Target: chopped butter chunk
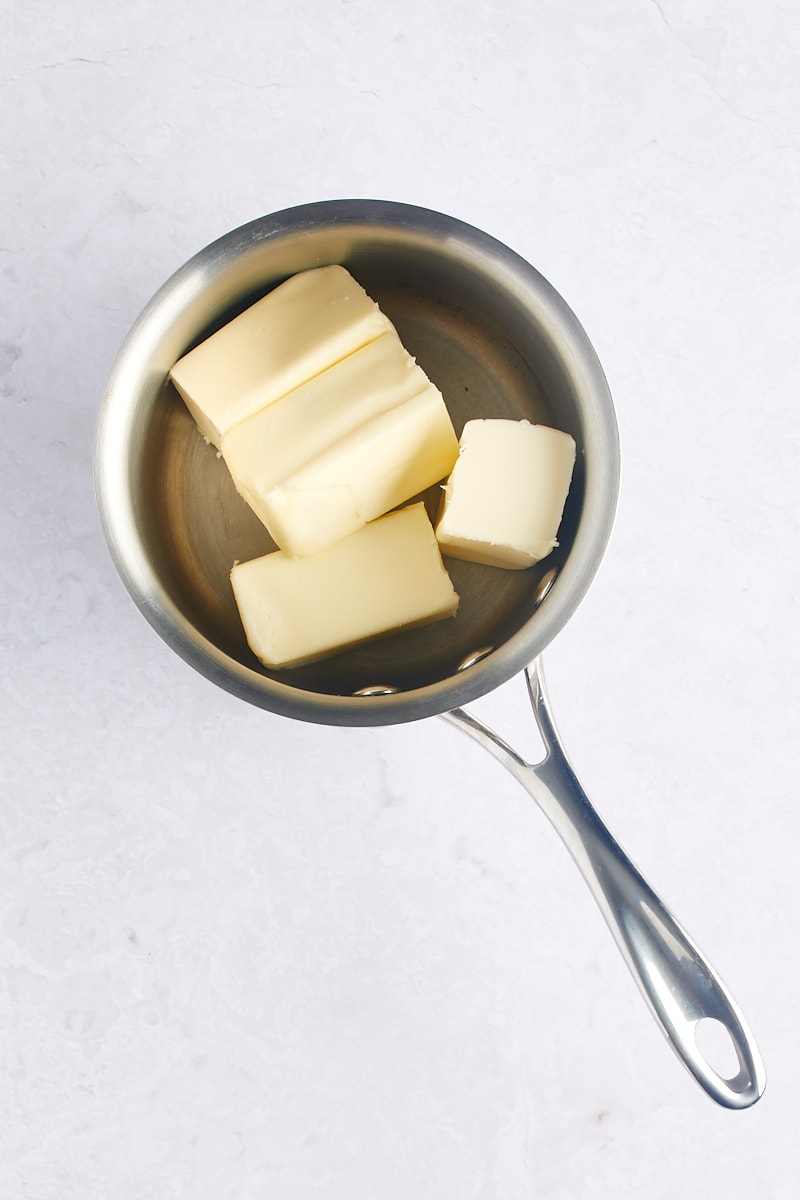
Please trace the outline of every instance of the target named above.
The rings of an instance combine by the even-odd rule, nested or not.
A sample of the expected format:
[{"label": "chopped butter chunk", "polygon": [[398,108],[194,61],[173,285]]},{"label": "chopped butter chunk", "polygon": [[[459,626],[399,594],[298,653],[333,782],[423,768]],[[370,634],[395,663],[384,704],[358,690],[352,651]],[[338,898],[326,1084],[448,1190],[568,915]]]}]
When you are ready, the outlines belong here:
[{"label": "chopped butter chunk", "polygon": [[281,550],[233,567],[231,581],[249,645],[257,657],[269,668],[290,667],[313,661],[395,631],[433,622],[455,614],[459,600],[442,562],[441,555],[423,504],[417,503],[376,520],[312,557],[293,558]]},{"label": "chopped butter chunk", "polygon": [[[222,452],[238,491],[269,528],[270,524],[269,494],[314,460],[326,453],[373,418],[426,391],[431,386],[425,374],[407,352],[393,330],[381,336],[233,428],[222,440]],[[433,482],[445,476],[452,464],[448,463]],[[451,436],[453,461],[457,451],[454,432]],[[283,547],[280,535],[275,540]]]},{"label": "chopped butter chunk", "polygon": [[524,569],[546,556],[558,544],[556,538],[572,476],[576,451],[574,439],[564,432],[525,421],[496,419],[468,421],[463,430],[458,460],[445,488],[436,534],[444,555],[498,567]]},{"label": "chopped butter chunk", "polygon": [[411,498],[449,474],[458,456],[458,443],[441,393],[430,383],[424,391],[368,421],[328,449],[265,496],[259,510],[275,542],[290,554],[300,556],[312,555]]},{"label": "chopped butter chunk", "polygon": [[332,265],[305,271],[291,277],[185,355],[173,367],[169,376],[187,405],[203,435],[218,448],[229,430],[282,396],[393,328],[390,321],[344,267]]}]

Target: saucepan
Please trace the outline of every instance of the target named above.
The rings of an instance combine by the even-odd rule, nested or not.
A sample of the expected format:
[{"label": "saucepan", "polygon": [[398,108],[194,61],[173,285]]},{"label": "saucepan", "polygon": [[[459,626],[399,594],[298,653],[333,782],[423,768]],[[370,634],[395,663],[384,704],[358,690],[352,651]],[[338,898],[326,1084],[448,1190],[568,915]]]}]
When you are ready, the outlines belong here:
[{"label": "saucepan", "polygon": [[[731,1109],[755,1103],[766,1085],[763,1064],[745,1019],[718,975],[602,824],[574,773],[556,730],[543,681],[540,655],[575,611],[596,573],[612,528],[620,477],[618,433],[610,392],[597,356],[572,310],[538,271],[496,239],[452,217],[404,204],[360,199],[306,204],[255,220],[205,247],[162,286],[136,321],[115,360],[101,407],[96,444],[96,486],[101,519],[113,559],[134,601],[165,641],[198,671],[236,696],[285,717],[326,724],[376,726],[440,715],[477,740],[517,778],[556,827],[595,898],[630,970],[672,1049],[710,1097]],[[578,457],[555,551],[532,568],[512,571],[447,560],[461,603],[456,618],[393,636],[310,665],[275,672],[261,665],[247,645],[228,578],[232,565],[274,549],[265,529],[236,493],[224,463],[203,439],[167,376],[182,354],[295,272],[330,263],[344,264],[394,323],[404,343],[445,396],[457,433],[471,417],[504,417],[548,424],[574,436]],[[464,707],[522,671],[546,751],[543,761],[531,764]],[[733,1045],[739,1069],[726,1079],[701,1052],[695,1032],[707,1018],[722,1023]],[[424,499],[435,516],[436,488]]]}]

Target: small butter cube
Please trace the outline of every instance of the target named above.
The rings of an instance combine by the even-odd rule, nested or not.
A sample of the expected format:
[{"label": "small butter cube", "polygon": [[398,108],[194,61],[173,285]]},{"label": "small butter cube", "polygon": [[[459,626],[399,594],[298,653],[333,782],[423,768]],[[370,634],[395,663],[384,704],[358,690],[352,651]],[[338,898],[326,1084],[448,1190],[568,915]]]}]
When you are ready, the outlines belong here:
[{"label": "small butter cube", "polygon": [[276,487],[374,417],[414,397],[429,387],[427,378],[404,348],[395,331],[387,332],[238,425],[222,438],[222,452],[237,489],[265,524],[270,524],[265,500]]},{"label": "small butter cube", "polygon": [[556,538],[572,476],[576,452],[573,437],[555,429],[522,421],[496,419],[470,421],[464,426],[458,460],[445,488],[436,533],[443,553],[461,559],[505,568],[524,569],[544,557],[558,544]]},{"label": "small butter cube", "polygon": [[458,442],[441,393],[429,382],[421,393],[364,423],[263,497],[258,511],[277,545],[293,556],[312,555],[415,496],[448,475],[458,457]]},{"label": "small butter cube", "polygon": [[437,542],[422,502],[385,516],[311,558],[293,558],[281,551],[235,566],[230,575],[249,646],[267,667],[289,667],[322,658],[397,630],[429,623],[454,614],[459,601],[443,564]]},{"label": "small butter cube", "polygon": [[356,281],[339,264],[304,271],[287,280],[181,358],[169,374],[204,436],[219,448],[223,437],[231,428],[393,327],[387,318]]}]

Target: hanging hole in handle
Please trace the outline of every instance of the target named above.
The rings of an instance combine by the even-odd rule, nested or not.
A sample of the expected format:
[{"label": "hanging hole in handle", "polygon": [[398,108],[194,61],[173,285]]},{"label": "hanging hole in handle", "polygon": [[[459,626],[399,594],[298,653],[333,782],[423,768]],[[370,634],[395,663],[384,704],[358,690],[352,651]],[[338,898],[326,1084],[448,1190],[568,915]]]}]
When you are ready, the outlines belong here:
[{"label": "hanging hole in handle", "polygon": [[701,1018],[695,1027],[695,1041],[699,1051],[710,1067],[727,1083],[736,1078],[740,1069],[739,1056],[729,1030],[721,1021],[712,1017]]}]

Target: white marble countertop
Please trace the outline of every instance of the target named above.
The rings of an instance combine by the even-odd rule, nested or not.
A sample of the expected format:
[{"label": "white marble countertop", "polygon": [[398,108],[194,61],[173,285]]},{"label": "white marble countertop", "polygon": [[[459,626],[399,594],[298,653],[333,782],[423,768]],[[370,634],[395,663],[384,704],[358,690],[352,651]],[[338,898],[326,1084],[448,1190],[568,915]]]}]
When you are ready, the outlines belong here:
[{"label": "white marble countertop", "polygon": [[[296,0],[54,5],[35,0],[3,8],[0,367],[4,418],[0,838],[0,1193],[4,1200],[355,1200],[591,1200],[794,1197],[800,1172],[797,1029],[799,600],[800,17],[793,4],[679,0],[439,1]],[[649,1016],[572,864],[535,807],[495,763],[440,722],[369,731],[315,728],[268,715],[217,690],[171,653],[136,612],[113,569],[97,520],[92,487],[92,433],[107,371],[127,328],[159,284],[207,241],[255,216],[301,202],[344,196],[392,198],[442,210],[485,229],[532,261],[573,306],[600,354],[616,400],[623,447],[623,494],[611,547],[589,596],[546,656],[554,710],[579,772],[613,830],[717,965],[756,1030],[770,1077],[765,1099],[745,1114],[713,1106],[675,1060]],[[522,741],[530,723],[521,686],[509,685],[477,708]]]}]

